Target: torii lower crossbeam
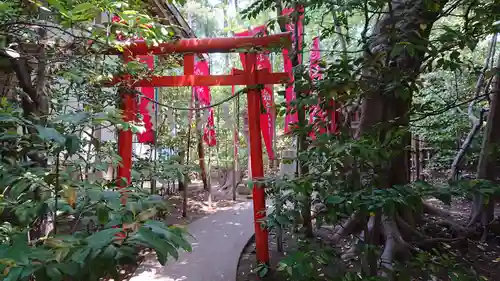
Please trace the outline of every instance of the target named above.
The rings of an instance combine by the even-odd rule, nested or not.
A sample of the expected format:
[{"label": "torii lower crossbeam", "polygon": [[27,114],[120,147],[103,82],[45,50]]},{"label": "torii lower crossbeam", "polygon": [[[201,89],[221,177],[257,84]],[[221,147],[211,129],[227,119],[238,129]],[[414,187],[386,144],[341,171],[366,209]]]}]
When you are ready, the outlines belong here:
[{"label": "torii lower crossbeam", "polygon": [[[245,85],[249,87],[247,94],[248,108],[248,118],[254,122],[249,122],[249,129],[251,177],[253,182],[253,192],[254,220],[257,262],[268,264],[269,260],[268,237],[267,228],[262,227],[266,216],[265,195],[263,184],[257,182],[264,177],[263,156],[260,122],[256,121],[260,119],[261,101],[260,90],[255,86],[260,85],[286,83],[289,77],[288,73],[273,73],[268,69],[257,70],[257,55],[254,48],[266,48],[271,47],[291,48],[291,33],[283,33],[270,36],[202,39],[184,39],[171,43],[163,43],[158,46],[148,47],[143,41],[130,44],[122,53],[124,62],[134,61],[137,55],[160,55],[168,53],[184,53],[184,76],[153,76],[148,79],[136,80],[129,75],[115,78],[106,85],[121,85],[126,87],[120,87],[121,103],[125,122],[132,122],[136,113],[135,92],[131,93],[129,89],[136,87],[159,87]],[[236,52],[245,52],[246,60],[246,66],[244,71],[236,71],[229,75],[214,75],[202,76],[194,75],[194,52],[204,53],[227,52]],[[132,147],[132,131],[123,129],[119,134],[119,153],[122,158],[118,171],[119,186],[123,187],[130,184]],[[107,54],[118,54],[115,49]]]},{"label": "torii lower crossbeam", "polygon": [[[131,87],[169,87],[202,86],[221,86],[244,85],[249,85],[249,80],[245,73],[237,73],[234,75],[217,75],[203,76],[193,75],[171,76],[152,76],[147,79],[132,82]],[[257,76],[256,80],[258,84],[275,84],[286,83],[288,79],[288,73],[270,73],[267,68],[262,70],[258,70],[256,74]],[[117,78],[113,80],[112,84],[116,84],[120,82],[131,81],[132,77],[124,77],[120,78]]]}]

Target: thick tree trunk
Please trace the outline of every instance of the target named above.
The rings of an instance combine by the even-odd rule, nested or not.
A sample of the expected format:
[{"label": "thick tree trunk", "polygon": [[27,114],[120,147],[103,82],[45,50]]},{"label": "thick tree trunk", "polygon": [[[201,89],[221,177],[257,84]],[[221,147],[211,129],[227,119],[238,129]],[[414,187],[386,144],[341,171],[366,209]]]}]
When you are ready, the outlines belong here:
[{"label": "thick tree trunk", "polygon": [[[408,114],[410,108],[414,83],[420,73],[420,69],[425,53],[419,49],[411,53],[406,49],[395,52],[395,48],[401,48],[398,42],[411,42],[416,45],[425,47],[433,24],[438,16],[437,12],[426,11],[426,0],[407,0],[405,1],[392,1],[392,13],[388,13],[377,23],[372,37],[368,43],[368,48],[365,53],[365,66],[362,84],[365,96],[362,105],[362,113],[357,135],[370,135],[378,140],[382,148],[393,153],[389,158],[389,165],[378,172],[389,175],[384,187],[407,183],[407,158]],[[403,136],[396,140],[394,138],[396,131],[398,136]],[[438,1],[441,7],[447,1]],[[394,42],[394,37],[399,41]]]},{"label": "thick tree trunk", "polygon": [[[373,148],[387,152],[382,154],[381,159],[370,159],[375,175],[370,186],[381,188],[390,188],[396,185],[403,185],[409,182],[409,173],[408,160],[410,151],[409,114],[415,82],[419,74],[424,57],[431,29],[446,1],[435,1],[439,8],[439,11],[428,11],[429,6],[426,0],[392,0],[390,8],[390,12],[385,14],[377,23],[373,32],[366,45],[363,74],[361,85],[364,96],[361,106],[362,113],[359,126],[356,133],[356,138],[371,138],[378,146]],[[408,246],[404,240],[396,220],[397,215],[383,213],[381,209],[376,215],[382,218],[376,223],[372,218],[371,232],[375,228],[380,228],[385,240],[385,245],[379,262],[384,269],[391,270],[393,261],[397,253],[406,253]],[[413,47],[411,51],[398,42],[409,42],[419,46],[418,50]],[[373,258],[365,266],[372,276],[375,271],[373,267]],[[414,218],[413,214],[401,213],[402,218]],[[381,275],[387,275],[385,270]],[[408,225],[414,224],[411,220]]]}]

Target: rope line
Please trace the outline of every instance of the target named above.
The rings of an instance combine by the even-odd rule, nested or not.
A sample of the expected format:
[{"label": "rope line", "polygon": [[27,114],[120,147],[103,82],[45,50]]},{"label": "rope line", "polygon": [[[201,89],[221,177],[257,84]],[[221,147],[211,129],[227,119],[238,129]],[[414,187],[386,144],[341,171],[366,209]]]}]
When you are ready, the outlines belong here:
[{"label": "rope line", "polygon": [[248,90],[253,89],[257,89],[262,90],[265,86],[260,84],[256,86],[249,86],[237,91],[232,95],[216,103],[207,106],[195,108],[189,107],[178,107],[161,103],[157,101],[156,100],[146,96],[139,91],[135,89],[127,88],[126,89],[127,92],[132,92],[156,104],[157,105],[165,107],[170,109],[184,111],[199,111],[208,109],[219,106],[233,99],[234,98],[238,97],[242,94],[248,92]]}]

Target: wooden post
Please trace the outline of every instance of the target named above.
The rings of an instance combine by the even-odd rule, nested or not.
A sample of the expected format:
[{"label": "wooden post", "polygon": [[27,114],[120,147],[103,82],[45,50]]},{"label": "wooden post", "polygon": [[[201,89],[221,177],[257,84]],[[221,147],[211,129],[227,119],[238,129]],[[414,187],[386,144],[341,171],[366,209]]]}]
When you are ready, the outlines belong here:
[{"label": "wooden post", "polygon": [[[132,153],[132,148],[133,134],[131,128],[126,129],[128,130],[120,130],[118,134],[118,153],[121,158],[121,162],[118,167],[117,172],[117,184],[119,188],[123,188],[129,185],[131,181]],[[120,90],[121,103],[121,107],[123,111],[123,118],[125,122],[129,122],[134,121],[136,109],[136,94]],[[125,64],[133,59],[133,54],[127,50],[123,57],[123,59]],[[124,194],[122,194],[122,203],[126,204],[126,199]]]},{"label": "wooden post", "polygon": [[[232,198],[234,202],[236,200],[237,186],[238,182],[236,178],[238,173],[239,165],[238,149],[239,143],[239,131],[238,133],[239,127],[239,95],[233,101],[233,114],[234,118],[233,131],[233,164],[232,193]],[[235,94],[235,87],[233,84],[232,89],[232,93]]]},{"label": "wooden post", "polygon": [[[269,264],[268,232],[266,227],[262,227],[262,220],[266,218],[265,186],[255,182],[263,179],[264,174],[262,154],[263,154],[261,134],[260,122],[254,121],[260,119],[261,99],[259,89],[249,89],[247,96],[248,106],[248,117],[250,158],[251,178],[253,185],[252,193],[253,195],[254,217],[255,230],[256,254],[258,263]],[[256,86],[256,57],[255,53],[246,53],[246,61],[249,78],[249,86]]]},{"label": "wooden post", "polygon": [[420,179],[421,175],[421,170],[420,143],[420,139],[418,135],[415,135],[415,139],[414,140],[415,144],[414,148],[415,152],[415,179],[418,180]]}]

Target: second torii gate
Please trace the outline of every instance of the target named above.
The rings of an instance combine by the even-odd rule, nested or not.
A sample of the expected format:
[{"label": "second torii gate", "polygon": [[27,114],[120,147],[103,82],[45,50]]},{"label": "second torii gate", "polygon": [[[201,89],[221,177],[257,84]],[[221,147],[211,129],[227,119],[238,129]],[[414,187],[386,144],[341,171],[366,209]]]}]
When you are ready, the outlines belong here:
[{"label": "second torii gate", "polygon": [[[183,39],[170,43],[161,43],[155,46],[148,46],[145,41],[134,41],[129,43],[122,52],[115,50],[109,54],[122,55],[125,63],[135,60],[136,56],[143,55],[160,55],[176,53],[184,54],[184,76],[154,76],[141,80],[135,80],[129,75],[114,78],[110,85],[123,84],[130,88],[139,87],[221,86],[244,85],[249,87],[247,94],[249,120],[259,120],[261,105],[261,94],[258,85],[287,83],[289,75],[285,72],[273,73],[271,69],[257,69],[256,58],[256,50],[267,48],[291,48],[291,33],[281,33],[273,35],[257,37],[214,38],[192,39]],[[245,52],[246,60],[245,70],[233,72],[228,75],[212,75],[202,76],[194,75],[194,54],[215,53],[229,53],[231,52]],[[268,235],[267,229],[260,226],[266,214],[264,185],[254,184],[253,193],[253,202],[256,248],[257,262],[268,264],[269,260]],[[249,122],[250,155],[251,175],[253,181],[259,180],[264,177],[262,140],[261,135],[260,122]],[[122,161],[119,165],[117,175],[118,179],[126,179],[126,184],[123,180],[119,186],[124,187],[131,183],[132,149],[133,132],[129,129],[119,131],[118,142],[118,148]],[[131,122],[135,119],[136,109],[136,94],[120,87],[121,107],[126,122]]]}]

